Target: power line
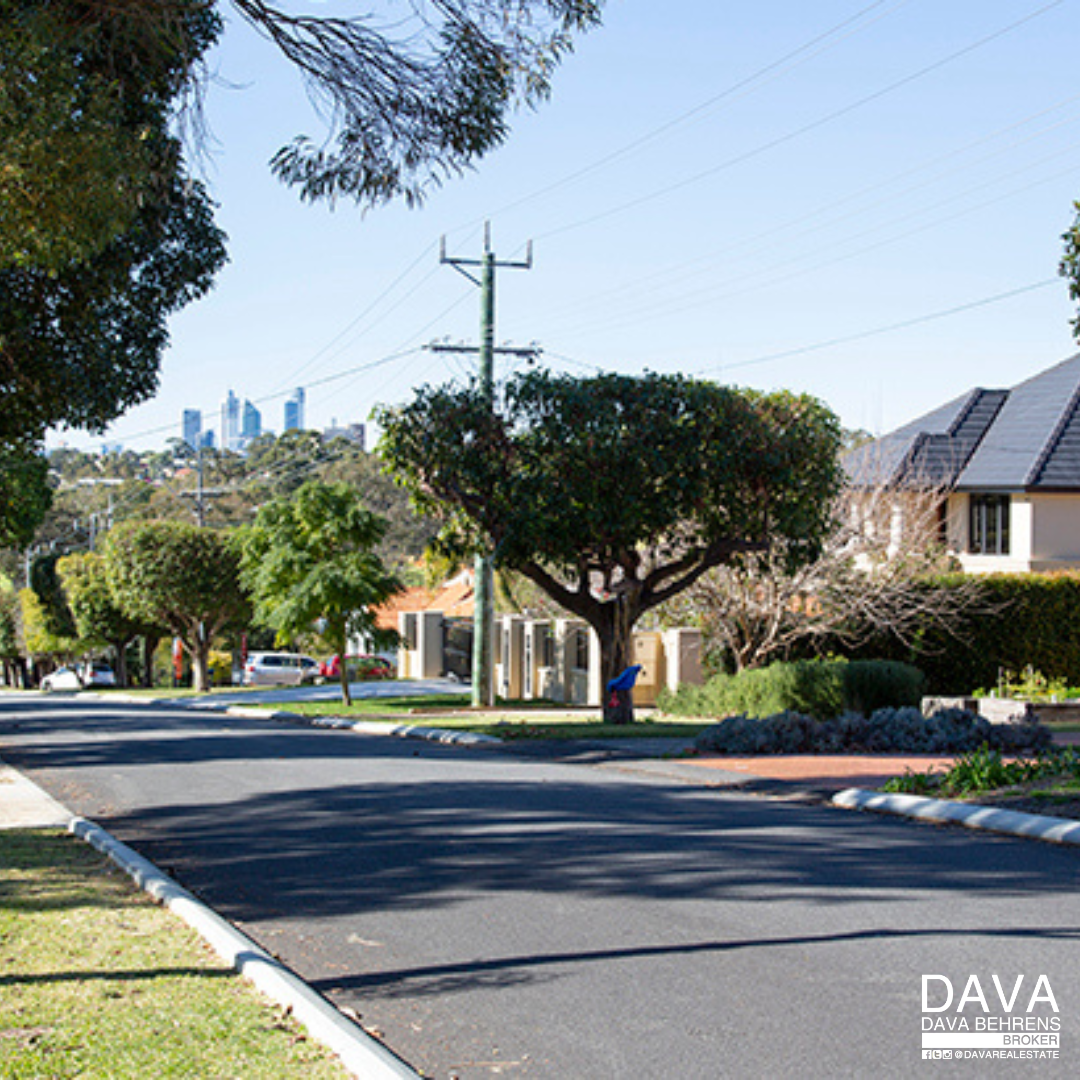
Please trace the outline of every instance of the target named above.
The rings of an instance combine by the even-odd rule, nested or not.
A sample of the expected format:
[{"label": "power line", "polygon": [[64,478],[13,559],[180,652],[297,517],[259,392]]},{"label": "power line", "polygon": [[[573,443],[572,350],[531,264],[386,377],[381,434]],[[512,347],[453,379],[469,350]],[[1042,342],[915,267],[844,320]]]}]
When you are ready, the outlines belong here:
[{"label": "power line", "polygon": [[938,320],[993,304],[1060,283],[1060,278],[1054,277],[940,311],[817,343],[765,355],[748,360],[712,366],[693,373],[698,376],[721,370],[725,371],[753,366],[801,355]]},{"label": "power line", "polygon": [[799,138],[890,94],[1003,37],[1062,4],[1066,0],[1053,0],[1024,17],[885,86],[821,117],[696,174],[600,212],[539,234],[538,239],[546,239],[588,226],[682,190],[712,176],[746,162]]}]

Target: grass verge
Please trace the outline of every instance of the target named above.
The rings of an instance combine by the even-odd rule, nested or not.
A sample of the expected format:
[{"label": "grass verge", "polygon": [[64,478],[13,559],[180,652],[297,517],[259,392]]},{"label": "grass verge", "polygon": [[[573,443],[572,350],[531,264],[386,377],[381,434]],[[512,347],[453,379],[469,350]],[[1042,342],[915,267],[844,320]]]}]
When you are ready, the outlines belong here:
[{"label": "grass verge", "polygon": [[417,695],[388,698],[356,699],[348,708],[340,702],[292,702],[265,706],[269,711],[280,710],[312,718],[331,716],[419,726],[427,726],[492,735],[510,741],[529,739],[602,739],[636,737],[692,738],[716,722],[711,720],[688,721],[681,718],[642,717],[630,725],[605,724],[600,720],[596,709],[566,710],[549,702],[509,703],[489,709],[474,710],[467,707],[461,695]]},{"label": "grass verge", "polygon": [[1080,756],[1074,747],[1052,751],[1035,758],[1006,760],[999,752],[984,747],[956,760],[948,771],[919,773],[908,770],[903,776],[894,778],[884,785],[885,791],[971,801],[1029,813],[1036,813],[1080,819]]},{"label": "grass verge", "polygon": [[167,1076],[256,1080],[344,1078],[348,1075],[329,1051],[307,1039],[303,1030],[220,961],[195,933],[135,888],[123,873],[78,839],[58,830],[0,830],[0,1055],[0,1075],[18,1080],[45,1077],[125,1078]]}]

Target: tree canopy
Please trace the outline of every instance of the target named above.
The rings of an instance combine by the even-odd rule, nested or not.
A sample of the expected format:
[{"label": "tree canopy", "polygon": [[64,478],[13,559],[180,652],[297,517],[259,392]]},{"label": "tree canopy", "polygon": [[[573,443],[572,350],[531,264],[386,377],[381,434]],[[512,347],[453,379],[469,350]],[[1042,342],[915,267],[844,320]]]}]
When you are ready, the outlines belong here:
[{"label": "tree canopy", "polygon": [[0,445],[33,453],[49,427],[68,426],[97,431],[156,390],[160,357],[167,340],[167,316],[206,292],[225,258],[222,233],[215,227],[207,192],[185,174],[180,143],[170,130],[175,101],[220,27],[214,10],[198,0],[153,0],[149,3],[87,3],[80,0],[0,0]]},{"label": "tree canopy", "polygon": [[384,638],[389,645],[396,638],[377,629],[375,610],[403,588],[397,578],[385,568],[375,552],[388,524],[365,508],[358,492],[345,482],[331,485],[309,480],[290,497],[276,499],[261,507],[254,523],[241,534],[241,578],[254,600],[255,618],[286,639],[310,631],[314,623],[322,624],[321,635],[341,657],[341,684],[344,701],[350,701],[345,659],[349,639],[359,636],[377,644]]},{"label": "tree canopy", "polygon": [[107,579],[114,602],[131,619],[165,627],[181,640],[192,660],[195,690],[209,689],[208,659],[212,641],[224,628],[245,622],[250,614],[249,602],[239,583],[239,556],[230,537],[177,520],[122,523],[109,532],[104,548]]},{"label": "tree canopy", "polygon": [[104,557],[93,552],[67,554],[57,562],[57,569],[79,638],[89,645],[110,645],[115,652],[117,679],[119,686],[126,686],[128,682],[126,647],[145,630],[145,622],[129,617],[117,604],[109,587]]},{"label": "tree canopy", "polygon": [[596,630],[601,644],[601,666],[605,683],[630,663],[631,630],[641,614],[680,593],[711,568],[784,539],[793,558],[810,555],[823,534],[839,479],[837,464],[840,430],[835,417],[815,398],[787,393],[764,394],[676,376],[647,375],[574,378],[536,370],[512,378],[504,387],[494,408],[479,386],[422,388],[409,405],[381,410],[378,419],[384,431],[381,451],[421,508],[443,520],[442,546],[457,555],[487,550],[498,564],[521,572]]}]

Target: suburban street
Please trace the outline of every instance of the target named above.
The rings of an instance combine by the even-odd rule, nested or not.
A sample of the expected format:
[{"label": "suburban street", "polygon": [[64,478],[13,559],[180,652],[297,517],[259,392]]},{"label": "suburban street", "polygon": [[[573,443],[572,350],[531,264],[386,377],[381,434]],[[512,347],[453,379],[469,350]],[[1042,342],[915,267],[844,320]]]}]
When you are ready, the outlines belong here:
[{"label": "suburban street", "polygon": [[[330,999],[359,1013],[365,1026],[426,1077],[637,1078],[1076,1075],[1080,1062],[1080,851],[1068,848],[746,794],[679,779],[608,765],[573,764],[497,749],[475,750],[167,708],[9,695],[0,697],[0,756],[71,808],[135,848],[278,956]],[[976,1017],[1060,1017],[1058,1060],[922,1060],[921,1023],[926,1017]],[[949,1010],[923,1012],[922,976],[944,976],[956,990]],[[1008,995],[1024,975],[1009,1012],[998,1000],[994,974]],[[1031,996],[1041,975],[1059,1010]],[[976,974],[989,1009],[964,989]]]}]

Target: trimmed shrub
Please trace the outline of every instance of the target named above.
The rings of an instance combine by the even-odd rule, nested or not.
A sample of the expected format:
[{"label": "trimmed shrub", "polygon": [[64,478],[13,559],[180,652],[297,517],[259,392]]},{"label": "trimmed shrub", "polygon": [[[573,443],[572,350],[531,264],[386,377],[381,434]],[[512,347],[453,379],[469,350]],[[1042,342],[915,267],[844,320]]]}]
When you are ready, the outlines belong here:
[{"label": "trimmed shrub", "polygon": [[739,715],[760,718],[791,712],[814,717],[820,720],[835,717],[846,711],[869,713],[880,707],[916,706],[920,703],[924,679],[921,672],[910,665],[895,661],[819,659],[775,663],[765,668],[748,670],[735,675],[717,674],[704,686],[682,685],[676,693],[663,692],[657,702],[662,711],[676,715],[722,717]]},{"label": "trimmed shrub", "polygon": [[978,715],[957,709],[943,710],[925,719],[917,708],[879,709],[868,718],[854,713],[821,720],[787,711],[759,719],[732,715],[698,736],[695,746],[700,752],[739,755],[802,753],[871,753],[892,752],[923,753],[967,753],[983,746],[1009,754],[1032,754],[1049,748],[1052,740],[1050,730],[1035,722],[994,725]]},{"label": "trimmed shrub", "polygon": [[855,660],[847,663],[842,670],[844,709],[868,715],[879,709],[893,707],[919,707],[926,680],[922,672],[913,665],[893,660]]}]

